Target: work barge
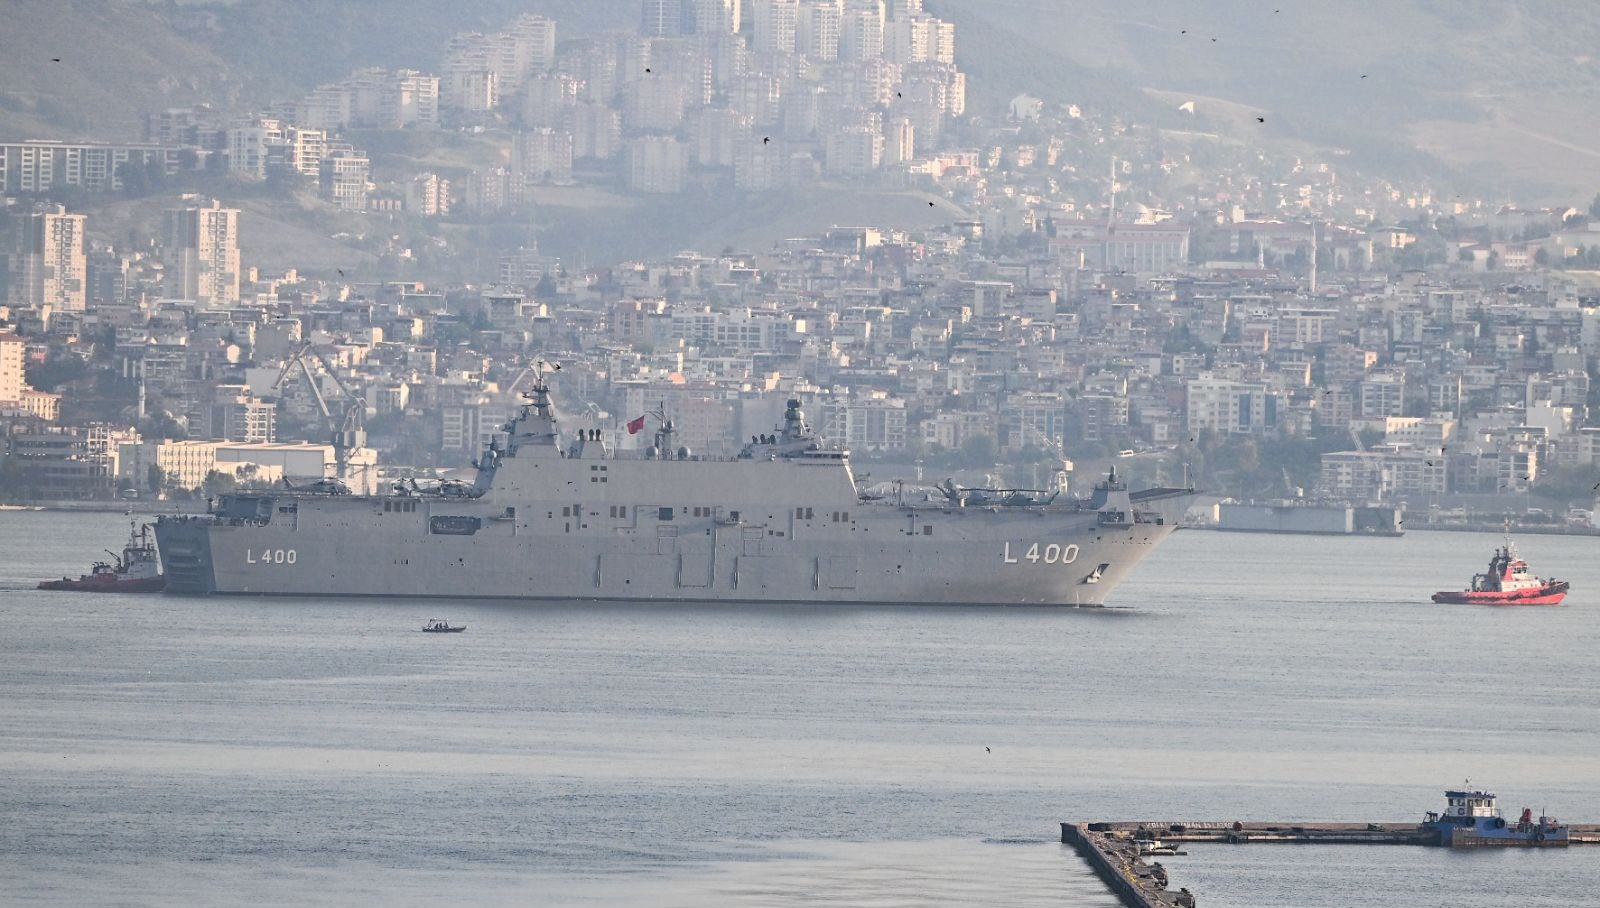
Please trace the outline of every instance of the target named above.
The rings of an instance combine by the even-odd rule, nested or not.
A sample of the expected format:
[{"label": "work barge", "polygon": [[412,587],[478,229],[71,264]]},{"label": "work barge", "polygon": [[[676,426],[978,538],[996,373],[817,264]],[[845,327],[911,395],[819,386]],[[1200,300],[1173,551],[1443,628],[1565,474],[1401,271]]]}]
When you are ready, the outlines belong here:
[{"label": "work barge", "polygon": [[[1126,908],[1194,908],[1197,896],[1186,889],[1170,890],[1167,870],[1155,857],[1174,853],[1171,846],[1183,843],[1231,844],[1264,843],[1441,846],[1440,832],[1424,823],[1230,822],[1129,821],[1115,822],[1061,823],[1061,841],[1073,847]],[[1568,824],[1569,835],[1561,842],[1539,843],[1539,847],[1565,847],[1569,845],[1600,845],[1600,824]]]}]

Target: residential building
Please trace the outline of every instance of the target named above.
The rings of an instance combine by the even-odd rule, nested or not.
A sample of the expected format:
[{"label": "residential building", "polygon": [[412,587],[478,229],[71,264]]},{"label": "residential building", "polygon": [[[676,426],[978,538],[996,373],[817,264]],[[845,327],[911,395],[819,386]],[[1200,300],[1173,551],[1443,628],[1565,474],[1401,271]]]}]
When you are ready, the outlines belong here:
[{"label": "residential building", "polygon": [[342,210],[359,211],[366,207],[370,183],[370,161],[366,153],[343,143],[336,143],[329,148],[321,163],[320,176],[320,189],[322,197]]},{"label": "residential building", "polygon": [[147,144],[110,144],[31,140],[19,142],[0,142],[0,194],[9,195],[45,193],[65,186],[93,192],[122,191],[126,186],[124,179],[131,169],[143,171],[146,175],[153,170],[164,177],[176,174],[180,165],[181,148]]},{"label": "residential building", "polygon": [[238,243],[238,209],[224,208],[213,199],[208,205],[166,210],[164,214],[165,238],[163,253],[169,272],[173,296],[194,301],[203,308],[219,308],[235,306],[240,303],[240,253]]},{"label": "residential building", "polygon": [[795,53],[797,30],[800,12],[800,0],[753,0],[752,8],[753,30],[753,47],[759,53]]},{"label": "residential building", "polygon": [[64,206],[40,206],[34,210],[13,215],[14,246],[9,261],[9,301],[14,305],[37,307],[47,306],[56,311],[81,311],[87,307],[88,266],[84,248],[86,215],[68,214]]},{"label": "residential building", "polygon": [[674,139],[658,136],[645,136],[627,143],[627,187],[634,192],[671,194],[683,191],[687,174],[688,150],[686,145]]},{"label": "residential building", "polygon": [[521,180],[524,186],[532,184],[564,184],[572,182],[573,137],[571,133],[546,127],[515,134],[513,141],[511,168],[515,178]]},{"label": "residential building", "polygon": [[1244,382],[1215,377],[1209,372],[1185,382],[1188,427],[1191,434],[1206,430],[1238,434],[1264,434],[1277,428],[1279,395],[1262,382]]}]

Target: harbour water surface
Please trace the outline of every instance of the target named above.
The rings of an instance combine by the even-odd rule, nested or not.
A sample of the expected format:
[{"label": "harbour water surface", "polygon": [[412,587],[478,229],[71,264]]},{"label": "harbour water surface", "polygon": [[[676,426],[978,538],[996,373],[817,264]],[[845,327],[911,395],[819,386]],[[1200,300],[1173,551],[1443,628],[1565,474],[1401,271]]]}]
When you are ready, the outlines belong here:
[{"label": "harbour water surface", "polygon": [[[1109,895],[1055,836],[1060,819],[1413,821],[1464,778],[1499,791],[1508,811],[1531,805],[1573,820],[1600,821],[1600,660],[1595,659],[1600,566],[1595,539],[1533,536],[1520,541],[1535,571],[1573,581],[1565,606],[1521,609],[1433,606],[1427,597],[1483,569],[1497,536],[1414,532],[1399,540],[1178,533],[1119,590],[1112,610],[483,604],[412,600],[209,599],[32,592],[35,580],[80,572],[99,550],[120,545],[128,517],[0,511],[0,876],[0,904],[480,905],[1112,905]],[[1600,849],[1462,855],[1417,848],[1207,847],[1163,863],[1208,906],[1572,905],[1592,899]],[[418,633],[429,616],[469,625],[461,636]]]}]

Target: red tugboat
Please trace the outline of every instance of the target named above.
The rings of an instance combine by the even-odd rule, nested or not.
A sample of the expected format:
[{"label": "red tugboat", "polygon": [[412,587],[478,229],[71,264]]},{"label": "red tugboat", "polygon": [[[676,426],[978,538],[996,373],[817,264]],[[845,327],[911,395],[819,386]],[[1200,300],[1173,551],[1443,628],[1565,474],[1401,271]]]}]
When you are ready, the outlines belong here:
[{"label": "red tugboat", "polygon": [[156,548],[148,525],[140,526],[136,524],[120,556],[108,550],[114,562],[94,562],[89,573],[75,580],[68,578],[41,582],[37,587],[42,590],[55,590],[101,592],[159,592],[165,588],[166,579],[161,572]]},{"label": "red tugboat", "polygon": [[1474,575],[1470,589],[1463,591],[1446,591],[1435,593],[1431,598],[1436,603],[1486,604],[1493,605],[1553,605],[1561,603],[1569,588],[1568,581],[1538,578],[1530,574],[1526,563],[1519,555],[1513,543],[1508,540],[1505,546],[1497,549],[1489,564],[1488,572]]}]

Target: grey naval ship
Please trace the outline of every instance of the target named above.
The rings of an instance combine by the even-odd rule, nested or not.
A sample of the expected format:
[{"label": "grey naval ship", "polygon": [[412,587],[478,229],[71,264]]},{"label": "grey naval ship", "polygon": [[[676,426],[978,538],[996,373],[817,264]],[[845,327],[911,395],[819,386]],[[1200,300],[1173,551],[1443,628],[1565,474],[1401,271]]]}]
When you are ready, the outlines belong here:
[{"label": "grey naval ship", "polygon": [[518,412],[475,463],[475,479],[426,487],[398,483],[389,494],[357,495],[330,479],[306,488],[243,490],[217,498],[205,516],[161,517],[155,528],[169,593],[319,596],[478,597],[533,599],[915,604],[1098,605],[1177,527],[1193,490],[1157,488],[1130,493],[1113,472],[1085,498],[1026,490],[970,489],[947,482],[937,491],[860,492],[847,453],[814,437],[797,400],[789,401],[781,430],[753,438],[737,457],[705,457],[674,446],[672,424],[662,414],[650,448],[626,454],[610,451],[598,427],[563,434],[549,388],[541,376]]}]

